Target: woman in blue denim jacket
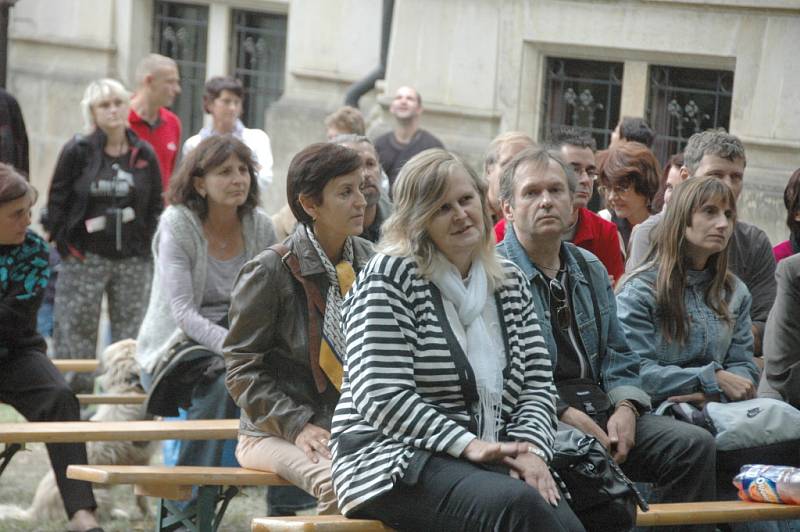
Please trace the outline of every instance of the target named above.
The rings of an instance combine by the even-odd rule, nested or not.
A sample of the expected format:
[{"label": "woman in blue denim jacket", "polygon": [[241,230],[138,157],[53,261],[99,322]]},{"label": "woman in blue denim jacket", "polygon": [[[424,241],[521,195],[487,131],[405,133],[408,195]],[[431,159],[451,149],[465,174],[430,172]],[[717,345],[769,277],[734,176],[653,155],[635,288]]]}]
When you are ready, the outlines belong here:
[{"label": "woman in blue denim jacket", "polygon": [[755,397],[759,371],[753,360],[753,340],[749,315],[751,296],[744,284],[727,269],[728,247],[736,216],[735,199],[730,189],[719,178],[693,178],[677,187],[655,241],[655,258],[623,280],[617,297],[618,313],[630,347],[641,357],[641,377],[644,390],[651,396],[654,406],[666,400],[689,402],[700,405],[708,401],[739,401]]}]

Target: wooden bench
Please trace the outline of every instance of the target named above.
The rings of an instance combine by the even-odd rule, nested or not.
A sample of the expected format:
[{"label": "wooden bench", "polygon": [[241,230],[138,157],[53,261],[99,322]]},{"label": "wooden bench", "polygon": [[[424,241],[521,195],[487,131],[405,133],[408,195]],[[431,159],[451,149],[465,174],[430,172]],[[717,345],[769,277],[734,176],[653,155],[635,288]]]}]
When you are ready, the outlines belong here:
[{"label": "wooden bench", "polygon": [[126,394],[77,394],[77,397],[81,405],[110,404],[136,405],[145,403],[147,395],[145,394],[130,393]]},{"label": "wooden bench", "polygon": [[637,526],[661,526],[727,523],[752,521],[795,519],[800,517],[800,505],[788,505],[739,501],[715,501],[709,502],[650,504],[650,512],[638,512],[637,517]]},{"label": "wooden bench", "polygon": [[99,361],[95,359],[51,359],[51,361],[60,372],[78,372],[82,373],[89,372],[95,372],[99,366]]},{"label": "wooden bench", "polygon": [[[711,502],[651,504],[648,512],[638,512],[637,517],[637,526],[661,526],[692,525],[754,521],[791,519],[800,518],[800,506],[736,501],[715,501]],[[253,519],[251,527],[252,532],[283,532],[298,531],[311,532],[315,531],[336,532],[340,531],[367,532],[386,532],[392,530],[376,520],[348,519],[342,516],[294,516],[292,517],[263,517]]]},{"label": "wooden bench", "polygon": [[[98,466],[70,465],[67,470],[68,478],[109,485],[132,484],[136,494],[159,498],[156,530],[166,529],[179,523],[191,530],[202,532],[212,532],[217,530],[230,500],[242,486],[269,486],[288,485],[289,483],[274,473],[231,467],[165,466]],[[195,486],[197,490],[196,504],[190,508],[183,508],[173,502],[191,500]]]},{"label": "wooden bench", "polygon": [[0,444],[29,443],[33,442],[52,443],[87,442],[92,441],[116,441],[125,440],[146,441],[171,439],[198,440],[235,439],[238,434],[239,419],[227,419],[226,420],[144,421],[125,421],[103,422],[82,421],[68,422],[36,422],[0,423]]},{"label": "wooden bench", "polygon": [[150,421],[126,421],[104,422],[81,421],[67,422],[36,422],[0,423],[0,443],[6,447],[0,454],[0,476],[16,452],[22,449],[26,443],[67,443],[97,441],[122,441],[126,440],[145,441],[174,439],[203,440],[236,439],[238,432],[239,420],[235,419],[222,420]]}]

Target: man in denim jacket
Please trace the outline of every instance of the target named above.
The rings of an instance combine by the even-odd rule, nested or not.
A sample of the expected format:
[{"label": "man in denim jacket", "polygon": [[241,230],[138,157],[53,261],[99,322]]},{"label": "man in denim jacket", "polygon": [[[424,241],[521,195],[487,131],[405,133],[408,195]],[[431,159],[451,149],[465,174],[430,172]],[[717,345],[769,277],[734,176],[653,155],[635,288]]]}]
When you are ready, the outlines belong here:
[{"label": "man in denim jacket", "polygon": [[554,379],[557,386],[568,380],[586,378],[600,385],[612,404],[607,422],[602,427],[585,412],[560,400],[556,410],[561,421],[597,438],[633,480],[654,483],[660,503],[715,500],[715,446],[713,436],[704,429],[669,418],[647,414],[651,399],[642,389],[639,376],[639,356],[630,350],[617,317],[615,299],[605,267],[592,253],[560,241],[572,210],[572,195],[576,185],[575,173],[555,153],[532,147],[519,153],[508,165],[501,179],[500,195],[509,229],[498,247],[500,254],[516,263],[529,279],[543,336],[553,357]]}]

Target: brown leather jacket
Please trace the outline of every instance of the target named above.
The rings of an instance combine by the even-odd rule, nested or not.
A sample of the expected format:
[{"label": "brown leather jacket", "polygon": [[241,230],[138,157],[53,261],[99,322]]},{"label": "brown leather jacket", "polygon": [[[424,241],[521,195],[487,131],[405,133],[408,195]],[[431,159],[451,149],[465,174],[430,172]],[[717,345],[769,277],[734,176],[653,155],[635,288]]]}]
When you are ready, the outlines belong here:
[{"label": "brown leather jacket", "polygon": [[[308,315],[306,295],[301,285],[274,251],[268,250],[261,253],[243,267],[234,286],[229,314],[230,328],[223,348],[227,371],[226,382],[229,392],[241,410],[240,432],[254,436],[277,435],[292,443],[303,427],[309,422],[330,431],[331,419],[340,393],[330,384],[320,393],[312,374],[308,340]],[[330,285],[323,266],[301,223],[284,243],[299,259],[301,274],[315,282],[324,298]],[[372,243],[354,236],[354,269],[359,272],[373,254]],[[321,315],[317,321],[321,326],[323,319]]]}]

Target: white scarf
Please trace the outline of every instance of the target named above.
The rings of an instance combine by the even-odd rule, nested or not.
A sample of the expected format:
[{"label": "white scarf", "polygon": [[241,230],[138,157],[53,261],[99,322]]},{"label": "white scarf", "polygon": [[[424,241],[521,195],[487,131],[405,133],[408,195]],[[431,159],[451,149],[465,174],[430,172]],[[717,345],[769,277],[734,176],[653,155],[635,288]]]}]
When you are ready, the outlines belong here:
[{"label": "white scarf", "polygon": [[490,340],[490,334],[483,317],[484,308],[493,296],[489,289],[487,274],[481,261],[477,258],[473,261],[466,284],[454,265],[440,255],[437,260],[430,279],[454,306],[466,334],[465,350],[467,358],[475,376],[479,400],[478,421],[478,437],[485,441],[494,442],[498,441],[501,413],[503,378],[502,372],[505,364],[505,357],[502,351],[498,352]]}]

